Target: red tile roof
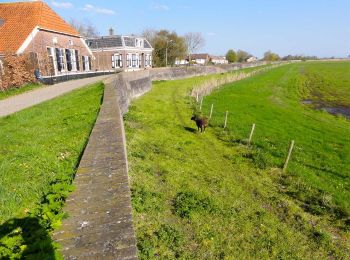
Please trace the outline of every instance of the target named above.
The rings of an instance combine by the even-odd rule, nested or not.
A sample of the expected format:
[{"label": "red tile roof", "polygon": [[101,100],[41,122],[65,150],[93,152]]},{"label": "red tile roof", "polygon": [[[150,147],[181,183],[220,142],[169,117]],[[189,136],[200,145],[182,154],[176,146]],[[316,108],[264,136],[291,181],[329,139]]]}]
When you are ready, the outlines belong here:
[{"label": "red tile roof", "polygon": [[0,23],[0,52],[16,52],[37,25],[40,28],[76,36],[79,36],[79,33],[67,23],[45,3],[41,1],[37,1],[33,2],[0,3],[0,20],[4,20],[4,24]]},{"label": "red tile roof", "polygon": [[209,54],[191,54],[191,60],[202,59],[209,59]]}]

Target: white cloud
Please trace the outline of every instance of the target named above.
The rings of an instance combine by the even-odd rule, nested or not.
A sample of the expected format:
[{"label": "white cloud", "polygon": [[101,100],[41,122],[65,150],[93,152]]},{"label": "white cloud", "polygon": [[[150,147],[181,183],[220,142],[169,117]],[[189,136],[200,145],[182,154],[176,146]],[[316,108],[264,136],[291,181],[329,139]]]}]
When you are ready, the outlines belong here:
[{"label": "white cloud", "polygon": [[96,7],[90,4],[86,4],[83,8],[80,9],[87,12],[93,12],[102,14],[111,15],[115,15],[116,13],[115,11],[108,9]]},{"label": "white cloud", "polygon": [[73,7],[73,4],[69,2],[59,2],[53,1],[51,2],[53,6],[58,8],[69,9]]},{"label": "white cloud", "polygon": [[166,5],[162,4],[153,3],[152,5],[152,9],[154,10],[165,11],[169,11],[170,9],[170,7]]}]

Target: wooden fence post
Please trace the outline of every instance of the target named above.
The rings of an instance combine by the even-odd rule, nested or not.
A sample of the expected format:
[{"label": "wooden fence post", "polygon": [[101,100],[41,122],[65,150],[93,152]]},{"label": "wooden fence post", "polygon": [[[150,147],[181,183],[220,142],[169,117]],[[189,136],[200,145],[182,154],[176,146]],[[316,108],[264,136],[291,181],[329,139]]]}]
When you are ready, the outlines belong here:
[{"label": "wooden fence post", "polygon": [[228,113],[228,111],[226,111],[225,119],[224,128],[225,129],[227,125]]},{"label": "wooden fence post", "polygon": [[295,141],[293,139],[290,146],[289,152],[284,165],[283,170],[284,174],[286,172],[290,158],[293,150]]},{"label": "wooden fence post", "polygon": [[198,104],[199,98],[199,96],[197,92],[196,97],[196,101]]},{"label": "wooden fence post", "polygon": [[213,111],[213,109],[214,105],[212,103],[211,108],[209,119],[211,119]]},{"label": "wooden fence post", "polygon": [[252,126],[252,127],[249,138],[248,143],[249,147],[250,146],[254,132],[255,128],[255,125],[256,127],[255,122]]},{"label": "wooden fence post", "polygon": [[203,98],[202,96],[200,103],[200,111],[202,111],[202,108]]}]

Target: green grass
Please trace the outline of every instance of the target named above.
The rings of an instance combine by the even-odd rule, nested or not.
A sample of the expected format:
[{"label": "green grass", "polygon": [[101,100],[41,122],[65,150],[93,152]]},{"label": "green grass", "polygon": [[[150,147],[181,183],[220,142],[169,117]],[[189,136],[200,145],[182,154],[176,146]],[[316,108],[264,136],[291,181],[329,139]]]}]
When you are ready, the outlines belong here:
[{"label": "green grass", "polygon": [[28,91],[33,90],[37,88],[39,88],[43,86],[42,84],[31,83],[18,88],[12,88],[8,90],[0,91],[0,100],[8,98],[12,96],[18,95]]},{"label": "green grass", "polygon": [[[201,259],[206,258],[326,258],[330,257],[345,258],[350,254],[349,207],[350,123],[343,118],[334,117],[324,112],[313,110],[300,103],[305,96],[305,87],[300,79],[302,70],[315,65],[310,63],[300,63],[280,67],[248,79],[225,86],[204,99],[203,113],[207,115],[213,102],[214,112],[211,126],[205,134],[196,134],[194,121],[189,121],[193,111],[193,100],[187,96],[192,88],[210,77],[202,77],[176,81],[154,83],[152,91],[132,103],[129,113],[125,116],[134,216],[140,259],[165,258]],[[286,175],[280,170],[292,139],[296,140],[296,147]],[[248,148],[245,144],[252,122],[257,124],[252,148]],[[229,111],[228,129],[224,131],[222,127],[226,109]],[[327,70],[334,70],[338,63],[328,63]]]},{"label": "green grass", "polygon": [[330,63],[319,63],[308,63],[304,66],[300,68],[300,73],[301,75],[299,79],[301,84],[304,86],[303,90],[306,97],[310,99],[328,106],[343,106],[350,107],[350,84],[349,86],[350,78],[350,62],[335,62],[330,65]]},{"label": "green grass", "polygon": [[103,91],[103,83],[98,83],[36,106],[6,117],[0,118],[0,175],[0,258],[8,258],[51,259],[58,257],[55,252],[55,246],[51,244],[50,231],[59,225],[63,215],[61,210],[65,199],[72,188],[71,183],[84,148],[97,116],[101,102]]}]

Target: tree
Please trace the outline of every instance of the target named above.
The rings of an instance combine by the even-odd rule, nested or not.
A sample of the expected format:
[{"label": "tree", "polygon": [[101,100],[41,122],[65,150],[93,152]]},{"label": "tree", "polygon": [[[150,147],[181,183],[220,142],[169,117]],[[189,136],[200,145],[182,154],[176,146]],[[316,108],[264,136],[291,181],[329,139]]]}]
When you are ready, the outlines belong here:
[{"label": "tree", "polygon": [[184,35],[185,42],[187,47],[187,50],[189,55],[189,59],[191,62],[191,55],[199,50],[204,47],[205,43],[205,40],[201,33],[197,32],[189,32]]},{"label": "tree", "polygon": [[279,55],[270,51],[268,51],[264,53],[264,57],[263,60],[268,61],[276,61],[280,60],[280,59]]},{"label": "tree", "polygon": [[231,49],[226,53],[226,59],[227,59],[229,63],[233,63],[237,61],[237,55],[235,51]]},{"label": "tree", "polygon": [[246,62],[246,61],[250,56],[251,58],[251,54],[250,54],[247,52],[242,50],[238,50],[237,53],[236,57],[237,56],[236,60],[239,62]]},{"label": "tree", "polygon": [[80,35],[86,38],[94,38],[99,36],[99,32],[98,32],[97,28],[88,21],[85,23],[82,22],[74,19],[70,19],[69,23],[75,30],[79,32]]},{"label": "tree", "polygon": [[171,65],[175,63],[175,58],[184,58],[187,53],[186,43],[184,37],[178,36],[176,32],[170,32],[167,30],[162,30],[158,31],[151,29],[146,29],[142,34],[150,43],[154,49],[153,54],[153,66],[157,67],[161,67],[166,65],[166,55],[167,57],[167,63]]}]

